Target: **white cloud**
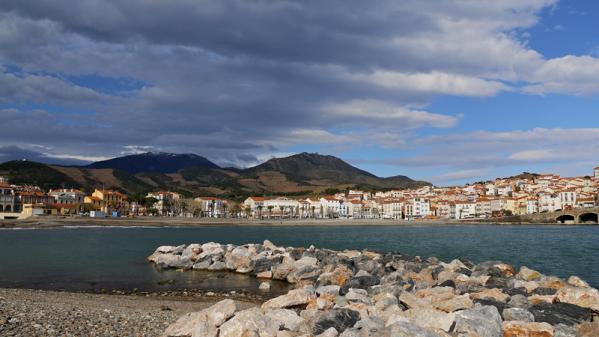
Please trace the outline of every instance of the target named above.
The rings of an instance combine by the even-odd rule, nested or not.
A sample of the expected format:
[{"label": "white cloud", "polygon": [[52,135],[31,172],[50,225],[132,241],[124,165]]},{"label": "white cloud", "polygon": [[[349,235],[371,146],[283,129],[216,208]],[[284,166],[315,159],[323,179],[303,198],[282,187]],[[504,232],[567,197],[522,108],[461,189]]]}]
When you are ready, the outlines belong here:
[{"label": "white cloud", "polygon": [[498,93],[509,89],[506,85],[497,81],[490,81],[480,78],[446,73],[435,71],[428,73],[417,73],[409,74],[391,71],[378,70],[370,74],[351,74],[346,76],[350,79],[365,82],[400,92],[408,92],[438,95],[473,96],[492,96]]},{"label": "white cloud", "polygon": [[525,92],[537,94],[554,93],[565,93],[577,95],[591,95],[599,92],[599,59],[589,56],[567,56],[548,60],[533,73],[530,80],[535,83],[524,87]]},{"label": "white cloud", "polygon": [[354,100],[346,102],[327,105],[323,108],[323,112],[334,115],[341,125],[344,123],[343,118],[354,119],[359,119],[366,123],[375,124],[380,128],[393,127],[400,130],[423,127],[447,128],[455,126],[460,117],[437,114],[421,110],[409,109],[405,107],[396,105],[387,102],[372,100]]}]

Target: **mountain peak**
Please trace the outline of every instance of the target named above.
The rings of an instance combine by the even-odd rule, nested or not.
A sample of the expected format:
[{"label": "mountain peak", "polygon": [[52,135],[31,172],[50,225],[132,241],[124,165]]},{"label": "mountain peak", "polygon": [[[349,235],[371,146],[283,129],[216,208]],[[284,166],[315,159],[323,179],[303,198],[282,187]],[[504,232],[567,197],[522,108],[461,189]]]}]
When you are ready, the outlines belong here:
[{"label": "mountain peak", "polygon": [[180,170],[193,167],[216,168],[220,168],[216,164],[201,156],[189,153],[185,154],[179,154],[163,152],[146,152],[139,154],[134,154],[102,161],[95,162],[85,167],[88,168],[107,168],[118,169],[133,174],[144,172],[174,173]]}]

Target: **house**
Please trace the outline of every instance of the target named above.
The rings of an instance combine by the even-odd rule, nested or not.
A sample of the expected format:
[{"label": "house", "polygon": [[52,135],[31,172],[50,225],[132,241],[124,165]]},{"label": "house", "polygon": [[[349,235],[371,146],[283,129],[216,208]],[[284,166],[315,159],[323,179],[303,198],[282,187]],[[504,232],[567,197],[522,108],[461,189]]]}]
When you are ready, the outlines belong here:
[{"label": "house", "polygon": [[480,218],[486,218],[491,217],[492,213],[491,199],[485,197],[481,197],[476,200],[475,205],[476,203],[475,210],[475,217]]},{"label": "house", "polygon": [[387,198],[382,200],[381,204],[382,206],[382,217],[385,219],[402,219],[403,217],[404,199],[398,198]]},{"label": "house", "polygon": [[430,204],[429,200],[422,198],[411,198],[405,205],[405,217],[410,219],[419,218],[423,218],[430,215]]},{"label": "house", "polygon": [[213,197],[198,197],[193,200],[199,203],[200,212],[200,216],[205,217],[212,217],[217,218],[226,216],[227,203],[224,199]]},{"label": "house", "polygon": [[445,201],[441,201],[436,204],[436,214],[439,218],[444,219],[450,219],[452,216],[452,207],[453,203],[451,202]]},{"label": "house", "polygon": [[128,198],[123,194],[117,191],[102,189],[103,190],[96,189],[91,195],[84,198],[84,203],[92,210],[104,212],[105,214],[109,214],[113,212],[124,212],[128,211],[129,205]]},{"label": "house", "polygon": [[[333,196],[326,196],[320,198],[320,202],[322,206],[323,212],[322,216],[328,218],[337,218],[341,216],[341,206],[342,202],[338,199]],[[345,215],[347,215],[347,209],[345,206]]]},{"label": "house", "polygon": [[527,203],[526,210],[526,214],[533,214],[538,212],[538,198],[532,197],[528,197],[526,201]]},{"label": "house", "polygon": [[595,207],[596,205],[596,200],[592,197],[581,197],[576,199],[576,207],[579,208],[588,208]]},{"label": "house", "polygon": [[14,190],[11,186],[4,182],[0,182],[0,212],[7,212],[7,213],[15,211],[15,194]]},{"label": "house", "polygon": [[452,204],[452,210],[453,218],[458,220],[465,219],[474,218],[476,215],[476,202],[456,202]]},{"label": "house", "polygon": [[77,214],[81,209],[84,203],[85,197],[85,193],[77,189],[51,189],[48,193],[49,196],[54,198],[53,205],[60,205],[55,207],[59,207],[60,213],[65,214]]},{"label": "house", "polygon": [[558,197],[560,200],[562,207],[562,209],[571,209],[575,207],[576,205],[576,200],[577,194],[575,189],[568,189],[564,190],[558,191]]},{"label": "house", "polygon": [[242,203],[246,211],[247,216],[257,218],[255,217],[262,218],[264,206],[265,201],[269,199],[265,197],[250,196]]},{"label": "house", "polygon": [[156,192],[147,193],[146,198],[151,198],[156,199],[152,206],[156,211],[159,215],[163,216],[168,215],[179,215],[180,211],[178,206],[181,199],[181,195],[177,193],[168,191],[160,191]]},{"label": "house", "polygon": [[43,205],[50,204],[54,202],[54,198],[49,196],[40,190],[28,188],[27,190],[21,191],[17,191],[15,194],[15,205],[14,209],[17,212],[22,212],[24,205],[30,204],[37,205]]},{"label": "house", "polygon": [[347,203],[347,216],[354,219],[359,219],[363,218],[362,202],[358,200],[349,200]]},{"label": "house", "polygon": [[561,199],[556,194],[548,193],[540,193],[538,196],[538,208],[539,212],[553,212],[564,209],[562,207]]}]

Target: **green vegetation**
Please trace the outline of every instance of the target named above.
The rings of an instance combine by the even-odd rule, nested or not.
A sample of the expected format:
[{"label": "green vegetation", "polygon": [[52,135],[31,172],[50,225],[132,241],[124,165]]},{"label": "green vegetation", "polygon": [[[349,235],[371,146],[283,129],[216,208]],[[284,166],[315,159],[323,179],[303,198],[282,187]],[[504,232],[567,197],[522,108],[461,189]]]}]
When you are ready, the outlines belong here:
[{"label": "green vegetation", "polygon": [[11,183],[23,185],[27,184],[32,185],[36,185],[45,190],[60,188],[80,188],[81,186],[73,179],[59,171],[47,165],[35,162],[27,161],[11,161],[0,164],[0,175],[6,176]]}]

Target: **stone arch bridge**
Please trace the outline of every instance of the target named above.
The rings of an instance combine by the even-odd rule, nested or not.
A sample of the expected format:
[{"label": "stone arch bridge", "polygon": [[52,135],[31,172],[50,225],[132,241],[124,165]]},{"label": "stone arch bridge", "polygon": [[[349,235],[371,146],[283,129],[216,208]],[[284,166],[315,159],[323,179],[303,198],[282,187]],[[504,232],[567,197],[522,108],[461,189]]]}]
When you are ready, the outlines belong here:
[{"label": "stone arch bridge", "polygon": [[595,208],[579,208],[571,210],[566,210],[558,212],[546,213],[539,214],[545,217],[546,222],[553,222],[567,224],[599,224],[599,208]]},{"label": "stone arch bridge", "polygon": [[573,224],[599,224],[599,207],[595,207],[593,208],[580,208],[555,212],[539,213],[507,217],[502,219],[507,223],[513,222],[520,223],[544,223],[548,224],[550,223]]}]

